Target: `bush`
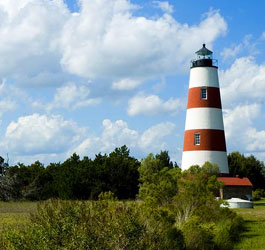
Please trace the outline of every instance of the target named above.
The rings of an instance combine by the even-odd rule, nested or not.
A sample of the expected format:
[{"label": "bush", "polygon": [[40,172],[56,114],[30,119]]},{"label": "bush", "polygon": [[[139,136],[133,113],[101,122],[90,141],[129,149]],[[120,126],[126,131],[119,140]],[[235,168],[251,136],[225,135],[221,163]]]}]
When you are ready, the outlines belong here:
[{"label": "bush", "polygon": [[265,197],[265,190],[261,189],[256,189],[258,190],[252,191],[252,196],[253,200],[257,200],[255,201],[262,199],[260,198]]},{"label": "bush", "polygon": [[186,247],[187,250],[200,250],[213,249],[214,245],[213,242],[214,232],[213,234],[214,225],[213,223],[203,224],[200,219],[196,216],[193,216],[183,224],[182,229],[181,227],[184,236]]},{"label": "bush", "polygon": [[227,208],[222,208],[218,216],[218,222],[216,223],[214,241],[219,250],[228,250],[233,248],[233,244],[239,239],[240,234],[242,231],[244,227],[244,222],[243,218],[238,215],[233,211]]},{"label": "bush", "polygon": [[121,202],[113,200],[112,196],[110,201],[105,199],[111,194],[101,195],[102,200],[98,201],[90,202],[50,200],[39,205],[37,214],[31,217],[31,222],[27,228],[22,231],[6,230],[3,234],[4,245],[2,247],[3,250],[28,250],[32,249],[37,250],[51,250],[55,249],[59,250],[84,249],[111,250],[120,249],[129,250],[148,249],[152,250],[163,249],[171,250],[176,249],[183,249],[183,238],[181,233],[173,224],[166,215],[157,210],[151,213],[145,208],[144,204],[132,202]]}]

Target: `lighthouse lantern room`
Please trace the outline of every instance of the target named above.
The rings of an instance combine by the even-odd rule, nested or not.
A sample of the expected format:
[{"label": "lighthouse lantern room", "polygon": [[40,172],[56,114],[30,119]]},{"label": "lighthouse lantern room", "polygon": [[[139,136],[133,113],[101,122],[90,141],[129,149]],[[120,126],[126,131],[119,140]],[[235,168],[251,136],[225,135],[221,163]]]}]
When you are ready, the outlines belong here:
[{"label": "lighthouse lantern room", "polygon": [[187,169],[193,165],[202,165],[207,161],[219,165],[220,173],[224,174],[228,174],[228,167],[223,119],[219,85],[217,61],[213,59],[211,51],[205,47],[205,43],[200,50],[196,52],[196,59],[191,61],[190,77],[185,129],[182,162],[182,169]]}]

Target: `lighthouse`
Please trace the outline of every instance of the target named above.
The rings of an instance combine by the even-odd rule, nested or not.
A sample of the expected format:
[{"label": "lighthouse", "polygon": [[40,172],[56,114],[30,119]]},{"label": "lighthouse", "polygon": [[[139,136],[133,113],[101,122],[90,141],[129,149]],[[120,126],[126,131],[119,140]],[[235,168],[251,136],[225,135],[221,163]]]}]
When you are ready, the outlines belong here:
[{"label": "lighthouse", "polygon": [[218,165],[221,174],[229,174],[228,166],[224,128],[218,75],[217,60],[214,60],[212,56],[213,53],[203,45],[203,46],[200,50],[196,52],[196,59],[191,61],[190,76],[185,128],[184,141],[182,159],[182,169],[184,170],[193,165],[199,165],[201,166],[207,161]]}]

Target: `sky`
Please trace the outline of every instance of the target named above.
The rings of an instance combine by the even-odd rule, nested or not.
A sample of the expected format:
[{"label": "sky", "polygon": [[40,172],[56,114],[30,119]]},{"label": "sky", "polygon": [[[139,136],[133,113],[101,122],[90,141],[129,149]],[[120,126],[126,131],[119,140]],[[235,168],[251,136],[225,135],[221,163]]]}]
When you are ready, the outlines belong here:
[{"label": "sky", "polygon": [[12,164],[19,162],[30,164],[37,160],[45,164],[64,161],[75,152],[81,156],[93,157],[98,153],[108,153],[125,144],[130,149],[131,155],[139,159],[146,157],[150,153],[158,153],[162,150],[168,150],[171,159],[180,165],[181,161],[189,78],[190,61],[195,58],[194,52],[201,48],[203,43],[214,52],[213,57],[218,59],[219,74],[226,140],[228,152],[238,151],[247,155],[252,154],[260,160],[265,161],[265,21],[264,16],[265,2],[241,0],[228,1],[206,0],[171,1],[137,0],[0,0],[0,154]]}]

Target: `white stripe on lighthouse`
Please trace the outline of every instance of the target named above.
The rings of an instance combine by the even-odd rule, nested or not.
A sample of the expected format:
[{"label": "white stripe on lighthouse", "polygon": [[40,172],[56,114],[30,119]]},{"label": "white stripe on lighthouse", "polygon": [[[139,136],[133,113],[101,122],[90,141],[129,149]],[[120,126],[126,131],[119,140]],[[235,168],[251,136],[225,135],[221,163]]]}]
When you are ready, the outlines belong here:
[{"label": "white stripe on lighthouse", "polygon": [[217,108],[194,108],[190,109],[187,109],[186,118],[185,130],[198,129],[213,129],[224,130],[222,112],[222,110]]},{"label": "white stripe on lighthouse", "polygon": [[187,151],[183,152],[182,157],[182,170],[186,170],[187,169],[191,166],[193,165],[197,165],[202,166],[205,162],[206,160],[214,164],[217,164],[221,173],[229,173],[228,169],[228,165],[227,156],[226,152],[216,151],[205,151],[201,150],[203,151]]},{"label": "white stripe on lighthouse", "polygon": [[217,68],[213,67],[195,67],[190,70],[190,79],[189,88],[207,86],[214,87],[218,87],[219,89],[219,82],[218,77]]}]

